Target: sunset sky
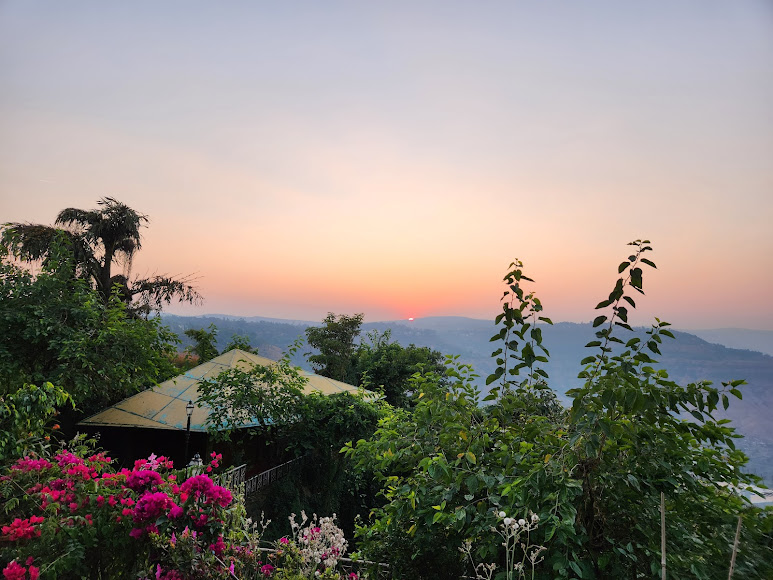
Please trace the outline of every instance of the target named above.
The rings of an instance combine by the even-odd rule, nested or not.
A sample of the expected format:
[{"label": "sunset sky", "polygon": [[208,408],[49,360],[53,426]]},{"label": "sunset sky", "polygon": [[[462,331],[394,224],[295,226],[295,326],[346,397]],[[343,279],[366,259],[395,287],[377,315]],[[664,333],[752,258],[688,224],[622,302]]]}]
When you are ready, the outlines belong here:
[{"label": "sunset sky", "polygon": [[773,330],[773,5],[769,0],[549,1],[262,2],[7,0],[0,2],[0,221],[52,222],[62,207],[95,208],[97,199],[111,195],[151,218],[133,273],[195,274],[206,303],[197,307],[170,306],[170,313],[214,313],[319,320],[328,312],[365,314],[366,322],[448,314],[488,319],[498,310],[502,277],[513,258],[522,260],[553,320],[587,321],[612,288],[629,240],[648,237],[659,270],[644,273],[645,296],[634,322],[646,325],[655,315],[681,328],[743,327]]}]

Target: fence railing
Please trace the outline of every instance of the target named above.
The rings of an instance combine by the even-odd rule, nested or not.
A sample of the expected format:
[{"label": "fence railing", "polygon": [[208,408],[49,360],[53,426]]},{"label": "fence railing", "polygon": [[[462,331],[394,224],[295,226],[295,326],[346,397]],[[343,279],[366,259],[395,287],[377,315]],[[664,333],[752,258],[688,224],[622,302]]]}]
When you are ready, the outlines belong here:
[{"label": "fence railing", "polygon": [[256,492],[264,487],[285,477],[294,469],[298,467],[309,456],[304,456],[281,464],[258,474],[244,481],[244,493],[246,497]]},{"label": "fence railing", "polygon": [[[212,477],[213,483],[227,488],[234,493],[239,493],[243,488],[245,496],[254,493],[264,487],[285,477],[294,469],[310,456],[306,455],[281,464],[260,473],[248,479],[246,477],[246,464],[232,467],[222,473]],[[186,478],[203,473],[203,466],[189,466],[183,469],[174,471],[179,478]]]},{"label": "fence railing", "polygon": [[233,492],[238,492],[243,484],[245,483],[246,475],[246,464],[232,467],[213,478],[214,483],[227,488]]},{"label": "fence railing", "polygon": [[[365,570],[369,573],[369,577],[375,580],[388,580],[391,578],[390,567],[388,564],[361,559],[352,559],[343,557],[337,559],[339,569],[346,575],[354,573],[360,577]],[[276,552],[276,548],[261,547],[260,551],[266,554],[270,554]]]}]

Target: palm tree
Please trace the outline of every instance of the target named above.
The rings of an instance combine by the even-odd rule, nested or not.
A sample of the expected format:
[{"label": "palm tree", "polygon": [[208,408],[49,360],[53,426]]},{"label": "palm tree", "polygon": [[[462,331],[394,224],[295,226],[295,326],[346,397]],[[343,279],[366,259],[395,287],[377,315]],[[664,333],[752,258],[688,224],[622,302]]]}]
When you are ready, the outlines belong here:
[{"label": "palm tree", "polygon": [[[18,259],[29,262],[40,261],[44,267],[53,257],[53,250],[58,240],[64,239],[71,252],[76,276],[90,280],[106,304],[115,291],[130,308],[131,312],[137,315],[146,315],[152,311],[159,311],[163,304],[169,304],[173,299],[194,303],[202,299],[190,282],[190,278],[177,279],[167,276],[153,276],[148,278],[128,280],[134,255],[141,247],[141,228],[149,221],[147,216],[110,197],[106,197],[98,201],[98,208],[93,210],[69,208],[63,210],[58,214],[54,226],[26,223],[5,223],[2,234],[2,244]],[[113,275],[113,263],[123,265],[123,273]]]}]

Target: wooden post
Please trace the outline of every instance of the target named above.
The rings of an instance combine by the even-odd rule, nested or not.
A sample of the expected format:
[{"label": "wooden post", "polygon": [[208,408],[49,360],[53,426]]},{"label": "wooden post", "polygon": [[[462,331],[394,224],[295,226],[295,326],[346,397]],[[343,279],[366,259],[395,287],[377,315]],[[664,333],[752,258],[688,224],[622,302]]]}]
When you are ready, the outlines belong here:
[{"label": "wooden post", "polygon": [[665,507],[664,492],[661,492],[661,574],[662,580],[666,580],[666,543],[665,520]]},{"label": "wooden post", "polygon": [[730,566],[729,571],[728,580],[731,580],[733,575],[736,557],[738,547],[739,543],[742,520],[741,516],[739,514],[738,520],[732,553]]}]

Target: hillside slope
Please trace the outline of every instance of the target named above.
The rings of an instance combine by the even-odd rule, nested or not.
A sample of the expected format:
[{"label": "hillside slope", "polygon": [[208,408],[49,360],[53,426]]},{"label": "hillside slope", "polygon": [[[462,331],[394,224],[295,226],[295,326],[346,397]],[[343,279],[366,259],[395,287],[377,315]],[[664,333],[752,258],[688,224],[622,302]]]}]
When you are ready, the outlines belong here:
[{"label": "hillside slope", "polygon": [[[749,383],[742,388],[743,400],[732,399],[730,408],[724,414],[746,438],[740,445],[750,456],[752,469],[773,485],[773,431],[770,420],[773,409],[773,357],[759,352],[730,348],[709,342],[689,333],[675,332],[676,340],[665,340],[659,365],[668,370],[672,379],[683,384],[704,380],[720,385],[723,380],[744,379]],[[479,375],[478,384],[485,389],[485,379],[494,369],[494,363],[490,355],[495,346],[489,340],[496,330],[492,321],[455,317],[431,317],[410,321],[364,323],[362,336],[373,330],[383,331],[390,329],[393,339],[404,345],[426,346],[444,353],[460,355],[459,361],[472,365]],[[218,327],[218,344],[221,349],[234,333],[246,336],[261,354],[270,358],[278,358],[298,337],[302,337],[308,324],[300,321],[252,320],[211,316],[201,317],[184,317],[163,315],[164,322],[183,339],[182,347],[190,343],[183,333],[186,328],[206,328],[212,322]],[[581,384],[576,374],[580,371],[579,360],[593,352],[583,346],[594,337],[591,324],[557,323],[552,326],[543,326],[544,343],[551,352],[550,363],[545,367],[550,376],[549,384],[565,401],[564,392]],[[302,348],[293,361],[300,366],[310,369],[303,355],[309,348]]]}]

